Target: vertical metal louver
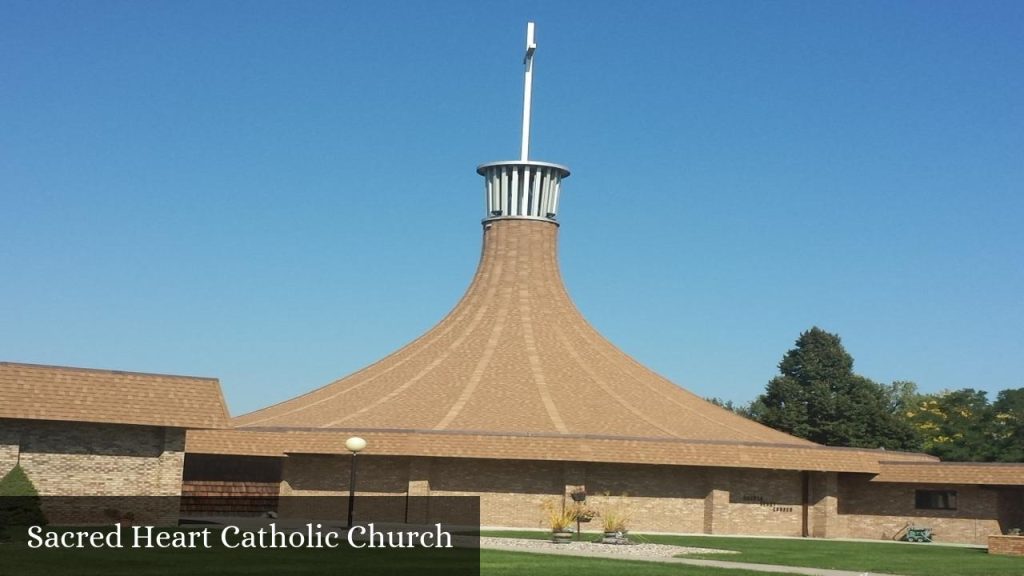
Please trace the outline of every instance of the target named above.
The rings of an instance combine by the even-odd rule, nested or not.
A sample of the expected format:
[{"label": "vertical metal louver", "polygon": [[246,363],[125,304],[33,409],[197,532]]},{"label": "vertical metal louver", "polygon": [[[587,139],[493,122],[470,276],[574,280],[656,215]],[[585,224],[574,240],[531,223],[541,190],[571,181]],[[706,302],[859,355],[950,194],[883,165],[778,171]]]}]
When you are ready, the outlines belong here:
[{"label": "vertical metal louver", "polygon": [[485,179],[486,219],[509,218],[541,219],[555,221],[562,179],[569,176],[569,170],[564,166],[542,162],[520,162],[498,162],[481,165],[477,170]]}]

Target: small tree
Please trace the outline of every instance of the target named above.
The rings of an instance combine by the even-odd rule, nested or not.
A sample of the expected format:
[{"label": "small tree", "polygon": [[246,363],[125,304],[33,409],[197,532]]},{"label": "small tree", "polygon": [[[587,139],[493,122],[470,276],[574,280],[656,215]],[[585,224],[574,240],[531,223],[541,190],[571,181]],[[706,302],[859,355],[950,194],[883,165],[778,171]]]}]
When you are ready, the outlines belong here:
[{"label": "small tree", "polygon": [[42,510],[40,498],[36,489],[20,465],[10,470],[0,481],[0,541],[10,540],[9,528],[47,524]]}]

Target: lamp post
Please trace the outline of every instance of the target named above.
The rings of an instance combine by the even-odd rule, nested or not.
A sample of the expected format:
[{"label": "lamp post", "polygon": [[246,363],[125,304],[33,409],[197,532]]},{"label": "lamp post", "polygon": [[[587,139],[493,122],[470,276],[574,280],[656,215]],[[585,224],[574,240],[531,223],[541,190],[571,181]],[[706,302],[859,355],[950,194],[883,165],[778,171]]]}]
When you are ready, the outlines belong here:
[{"label": "lamp post", "polygon": [[345,441],[345,446],[351,453],[350,475],[347,526],[350,530],[353,525],[353,518],[356,480],[356,455],[366,447],[367,441],[360,437],[350,437]]}]

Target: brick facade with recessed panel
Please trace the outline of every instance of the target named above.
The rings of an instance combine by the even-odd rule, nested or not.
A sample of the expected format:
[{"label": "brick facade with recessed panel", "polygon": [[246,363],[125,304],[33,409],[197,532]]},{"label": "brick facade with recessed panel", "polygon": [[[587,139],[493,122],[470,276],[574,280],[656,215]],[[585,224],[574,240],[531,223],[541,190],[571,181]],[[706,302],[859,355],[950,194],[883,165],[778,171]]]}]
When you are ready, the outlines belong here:
[{"label": "brick facade with recessed panel", "polygon": [[[843,474],[840,478],[837,534],[843,537],[887,540],[900,538],[907,525],[932,529],[934,541],[986,544],[989,535],[1000,534],[1011,528],[1012,519],[1007,518],[1004,509],[1007,503],[1020,490],[972,485],[950,485],[872,482],[869,475]],[[916,495],[917,491],[941,491],[955,493],[955,508],[945,509],[917,508]]]},{"label": "brick facade with recessed panel", "polygon": [[[914,485],[867,483],[870,475],[815,473],[727,468],[445,458],[379,457],[360,455],[357,486],[359,495],[468,495],[481,497],[481,524],[491,526],[545,529],[542,506],[546,502],[569,502],[568,493],[583,485],[588,493],[587,503],[599,509],[610,501],[626,503],[632,514],[631,529],[635,531],[839,538],[891,539],[909,522],[934,529],[936,542],[986,543],[988,536],[1009,528],[1000,522],[1001,506],[1020,494],[1019,490],[958,486],[957,511],[916,510]],[[281,495],[347,495],[350,457],[294,455],[285,459]],[[595,520],[583,530],[599,531],[600,520]]]},{"label": "brick facade with recessed panel", "polygon": [[46,496],[176,496],[180,494],[186,432],[182,429],[147,426],[30,420],[0,419],[0,476],[19,463],[40,494]]}]

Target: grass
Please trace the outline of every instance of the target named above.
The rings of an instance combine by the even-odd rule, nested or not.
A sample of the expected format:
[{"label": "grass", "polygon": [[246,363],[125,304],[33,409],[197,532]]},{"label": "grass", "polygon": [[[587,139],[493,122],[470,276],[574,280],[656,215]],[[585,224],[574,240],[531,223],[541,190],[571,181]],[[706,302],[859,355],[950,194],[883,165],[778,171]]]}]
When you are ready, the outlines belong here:
[{"label": "grass", "polygon": [[621,576],[625,574],[647,576],[762,576],[756,572],[651,563],[485,550],[470,550],[455,556],[447,555],[440,562],[438,555],[429,551],[383,551],[371,555],[342,550],[312,550],[242,551],[219,548],[189,551],[93,549],[48,551],[30,550],[21,542],[0,544],[0,574],[24,576],[166,576],[173,574],[232,576],[312,575],[321,576],[358,574],[362,576],[384,575],[503,576],[511,575],[560,576],[567,574],[585,574],[589,576]]},{"label": "grass", "polygon": [[491,550],[482,550],[480,556],[480,576],[500,576],[519,575],[542,576],[561,576],[577,574],[588,576],[680,576],[765,576],[765,573],[729,569],[707,568],[696,566],[622,560],[610,560],[581,557],[560,556]]},{"label": "grass", "polygon": [[216,545],[208,549],[175,550],[171,549],[98,548],[66,549],[31,549],[21,535],[16,541],[0,543],[0,576],[166,576],[184,574],[191,576],[302,576],[410,574],[457,576],[478,574],[479,554],[477,550],[463,549],[442,550],[426,549],[354,549],[344,546],[333,549],[229,549]]},{"label": "grass", "polygon": [[[357,574],[441,574],[448,576],[476,573],[477,551],[444,559],[429,551],[384,551],[377,555],[331,550],[245,551],[217,549],[176,553],[165,550],[84,550],[39,552],[19,541],[0,544],[0,573],[22,576],[57,576],[65,574],[105,576],[165,576],[169,574],[207,574],[247,576]],[[732,538],[705,536],[632,535],[635,541],[735,550],[735,555],[689,555],[694,558],[807,567],[831,568],[862,572],[877,572],[915,576],[1024,576],[1024,558],[989,556],[984,550],[927,544],[905,545],[887,543],[786,539]],[[480,576],[585,574],[589,576],[660,575],[713,576],[758,576],[756,572],[685,565],[487,550],[478,551]],[[484,535],[543,539],[549,537],[545,532],[488,532]]]},{"label": "grass", "polygon": [[[664,544],[732,550],[740,553],[733,555],[686,555],[691,558],[835,569],[863,572],[878,572],[911,576],[1024,576],[1024,558],[990,555],[983,549],[942,546],[938,544],[902,544],[878,542],[853,542],[807,539],[779,539],[700,536],[631,535],[632,540]],[[492,536],[541,539],[548,537],[544,532],[503,531],[483,533]],[[597,535],[584,534],[584,538],[596,538]]]}]

